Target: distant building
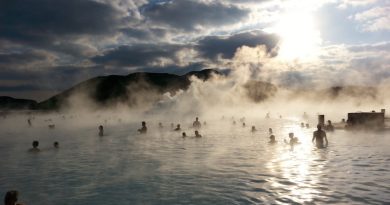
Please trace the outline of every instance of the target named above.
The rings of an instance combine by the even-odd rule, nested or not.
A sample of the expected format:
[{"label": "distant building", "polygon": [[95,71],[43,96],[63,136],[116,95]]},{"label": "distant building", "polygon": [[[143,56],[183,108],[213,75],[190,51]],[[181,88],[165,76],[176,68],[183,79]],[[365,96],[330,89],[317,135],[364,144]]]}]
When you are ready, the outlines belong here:
[{"label": "distant building", "polygon": [[381,112],[364,112],[348,113],[347,128],[362,128],[371,129],[384,128],[385,126],[385,113],[383,109],[382,108]]}]

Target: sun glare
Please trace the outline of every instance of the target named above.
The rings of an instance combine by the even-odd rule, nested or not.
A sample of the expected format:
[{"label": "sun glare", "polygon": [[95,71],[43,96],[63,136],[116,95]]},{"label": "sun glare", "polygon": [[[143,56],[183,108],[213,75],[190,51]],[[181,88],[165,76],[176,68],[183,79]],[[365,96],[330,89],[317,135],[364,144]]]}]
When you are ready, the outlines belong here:
[{"label": "sun glare", "polygon": [[279,35],[281,39],[279,54],[279,58],[286,60],[298,60],[302,61],[311,60],[316,58],[318,54],[319,47],[321,43],[320,31],[316,27],[316,23],[313,16],[310,12],[301,12],[297,11],[283,14],[280,19],[276,24],[272,31]]}]

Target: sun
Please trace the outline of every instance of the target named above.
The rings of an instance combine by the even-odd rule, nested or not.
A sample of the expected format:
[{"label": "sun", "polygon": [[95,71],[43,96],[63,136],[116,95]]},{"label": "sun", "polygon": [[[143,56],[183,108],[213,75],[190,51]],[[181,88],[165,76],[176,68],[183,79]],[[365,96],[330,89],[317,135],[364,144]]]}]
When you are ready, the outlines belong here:
[{"label": "sun", "polygon": [[305,61],[314,59],[318,56],[319,48],[321,41],[320,33],[316,26],[316,23],[312,13],[303,11],[295,11],[282,14],[279,20],[271,30],[280,37],[281,41],[278,57],[284,60],[296,60]]}]

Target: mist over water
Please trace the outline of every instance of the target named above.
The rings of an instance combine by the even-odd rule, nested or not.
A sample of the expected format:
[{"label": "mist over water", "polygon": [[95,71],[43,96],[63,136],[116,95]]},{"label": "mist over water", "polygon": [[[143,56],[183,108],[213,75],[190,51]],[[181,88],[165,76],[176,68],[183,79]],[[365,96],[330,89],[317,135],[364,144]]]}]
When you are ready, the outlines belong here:
[{"label": "mist over water", "polygon": [[[15,188],[21,193],[20,200],[29,204],[229,204],[321,203],[378,204],[390,202],[390,187],[389,168],[390,157],[388,132],[351,132],[340,130],[328,134],[329,148],[320,150],[315,149],[311,141],[317,122],[317,114],[325,114],[328,121],[339,122],[351,111],[368,111],[386,108],[389,102],[382,91],[372,98],[352,97],[344,93],[334,98],[322,94],[304,92],[298,93],[284,87],[279,87],[277,92],[268,94],[268,98],[260,102],[252,102],[244,85],[251,79],[252,71],[244,69],[236,71],[229,77],[215,76],[212,80],[204,81],[194,78],[188,90],[165,94],[157,103],[149,103],[150,96],[140,99],[139,106],[131,108],[123,104],[99,109],[79,93],[71,98],[70,107],[55,113],[12,113],[1,119],[0,130],[0,152],[3,162],[0,174],[0,189],[2,193]],[[194,130],[191,126],[195,117],[199,117],[202,124],[206,122],[199,131],[203,138],[194,138]],[[292,148],[284,142],[292,131],[301,143]],[[41,153],[27,153],[33,140],[39,140]],[[179,124],[189,137],[183,139],[180,132],[172,131],[170,123]],[[278,142],[275,146],[268,144],[269,138],[268,128],[272,128]],[[141,127],[141,121],[146,121],[148,129],[147,135],[140,135],[136,130]],[[98,137],[98,125],[104,125],[104,137]],[[310,128],[300,128],[300,122],[309,123]],[[54,140],[60,143],[60,149],[53,149]],[[304,111],[309,115],[308,119],[301,118]],[[254,133],[249,132],[253,125],[258,131]],[[28,118],[33,119],[31,128],[27,123]],[[55,124],[55,129],[48,129],[49,124]],[[157,127],[159,122],[163,123],[164,128]],[[268,112],[271,119],[265,118]]]}]

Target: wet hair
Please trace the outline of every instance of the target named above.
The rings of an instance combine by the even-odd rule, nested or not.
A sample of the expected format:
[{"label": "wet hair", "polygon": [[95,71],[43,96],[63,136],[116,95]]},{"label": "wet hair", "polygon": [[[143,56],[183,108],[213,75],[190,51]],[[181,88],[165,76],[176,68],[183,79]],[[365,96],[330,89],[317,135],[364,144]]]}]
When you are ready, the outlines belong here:
[{"label": "wet hair", "polygon": [[36,140],[32,142],[32,145],[34,148],[39,146],[39,141],[36,141]]},{"label": "wet hair", "polygon": [[184,131],[182,134],[183,137],[187,135],[186,134]]},{"label": "wet hair", "polygon": [[7,205],[13,205],[17,202],[18,198],[18,191],[12,190],[10,191],[8,191],[5,196],[4,199],[4,204]]}]

